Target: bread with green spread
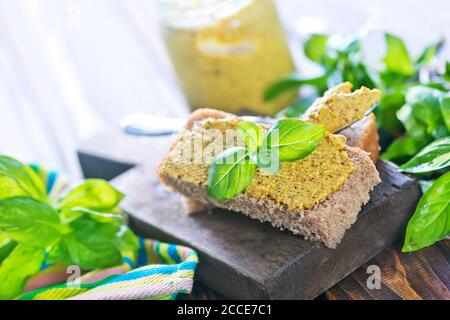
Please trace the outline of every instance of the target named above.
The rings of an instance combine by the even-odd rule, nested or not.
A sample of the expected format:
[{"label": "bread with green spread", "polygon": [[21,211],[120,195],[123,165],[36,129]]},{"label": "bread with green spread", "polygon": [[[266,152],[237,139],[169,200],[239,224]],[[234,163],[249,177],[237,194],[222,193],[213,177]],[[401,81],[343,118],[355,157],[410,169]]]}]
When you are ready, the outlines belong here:
[{"label": "bread with green spread", "polygon": [[[372,113],[348,127],[338,133],[346,137],[348,146],[358,148],[368,153],[374,164],[377,163],[380,153],[379,136],[377,128],[375,115]],[[185,198],[183,202],[185,206],[185,209],[188,214],[194,214],[207,212],[211,207],[191,198]],[[211,110],[210,110],[207,112],[216,112]]]},{"label": "bread with green spread", "polygon": [[[340,242],[346,231],[354,223],[361,208],[369,199],[369,193],[380,181],[377,170],[368,154],[360,149],[348,146],[344,136],[329,133],[312,154],[301,160],[282,164],[279,173],[275,175],[269,175],[259,171],[245,192],[230,200],[218,201],[208,196],[206,190],[208,167],[213,158],[219,151],[214,139],[202,138],[205,147],[214,146],[214,148],[202,155],[201,161],[186,160],[180,161],[180,155],[186,146],[190,146],[197,136],[207,136],[207,130],[212,128],[223,130],[230,129],[242,120],[238,117],[215,110],[201,109],[193,113],[187,121],[186,126],[177,138],[168,154],[159,165],[158,170],[162,183],[191,200],[190,205],[214,206],[242,213],[254,219],[271,223],[276,227],[301,235],[310,240],[322,241],[327,247],[334,248]],[[222,145],[225,150],[230,145]],[[233,141],[237,145],[243,142]]]},{"label": "bread with green spread", "polygon": [[378,89],[369,89],[364,87],[352,92],[353,86],[350,82],[345,82],[327,91],[323,97],[316,99],[312,105],[301,118],[302,119],[315,123],[324,125],[329,132],[337,132],[357,120],[361,119],[367,111],[379,102],[381,93]]}]

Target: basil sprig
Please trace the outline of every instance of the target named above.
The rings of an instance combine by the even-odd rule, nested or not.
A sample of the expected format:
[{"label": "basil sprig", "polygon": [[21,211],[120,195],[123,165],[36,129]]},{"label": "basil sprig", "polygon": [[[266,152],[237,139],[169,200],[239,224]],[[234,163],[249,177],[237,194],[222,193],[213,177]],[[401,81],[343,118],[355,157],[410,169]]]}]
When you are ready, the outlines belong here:
[{"label": "basil sprig", "polygon": [[322,140],[326,132],[323,126],[295,119],[284,119],[278,121],[265,133],[260,126],[252,122],[242,122],[238,124],[238,128],[245,142],[245,147],[230,148],[216,156],[210,165],[208,173],[207,192],[210,197],[220,201],[231,199],[245,191],[251,183],[258,168],[271,174],[275,174],[279,171],[280,161],[296,161],[304,158],[311,154]]},{"label": "basil sprig", "polygon": [[445,137],[435,141],[426,147],[408,162],[400,167],[400,170],[403,172],[419,174],[431,173],[437,171],[450,167],[450,137]]},{"label": "basil sprig", "polygon": [[77,265],[83,270],[111,267],[121,263],[123,254],[135,254],[138,247],[137,237],[124,223],[124,216],[118,206],[123,198],[122,194],[105,181],[96,179],[87,180],[67,192],[67,194],[54,201],[47,197],[43,180],[29,168],[16,160],[5,156],[0,156],[0,299],[16,298],[22,291],[28,278],[38,273],[42,265],[60,262],[66,265]]}]

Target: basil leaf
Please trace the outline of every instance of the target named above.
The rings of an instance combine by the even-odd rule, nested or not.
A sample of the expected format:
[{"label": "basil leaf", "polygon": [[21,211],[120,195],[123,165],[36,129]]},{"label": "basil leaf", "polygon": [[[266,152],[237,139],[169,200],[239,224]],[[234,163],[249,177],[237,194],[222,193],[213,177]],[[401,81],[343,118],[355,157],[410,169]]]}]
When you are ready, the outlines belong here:
[{"label": "basil leaf", "polygon": [[67,228],[60,223],[58,213],[51,207],[47,204],[28,197],[17,197],[0,200],[0,232],[6,235],[10,238],[20,243],[24,243],[31,246],[40,247],[44,248],[58,241],[62,233],[67,232]]},{"label": "basil leaf", "polygon": [[70,226],[73,231],[62,238],[61,247],[64,253],[64,261],[70,265],[78,265],[81,269],[90,270],[100,268],[108,268],[120,264],[122,260],[119,248],[118,235],[121,228],[120,224],[112,223],[101,223],[88,217],[83,217],[70,223]]},{"label": "basil leaf", "polygon": [[62,209],[60,213],[61,218],[65,223],[69,223],[84,216],[88,216],[92,219],[102,223],[125,223],[125,217],[123,214],[115,213],[109,213],[99,212],[83,208],[77,207],[73,207],[75,208]]},{"label": "basil leaf", "polygon": [[383,96],[378,107],[375,111],[377,116],[377,123],[378,127],[392,135],[392,136],[397,137],[402,133],[402,126],[399,120],[396,115],[397,111],[405,104],[405,99],[403,91],[406,89],[403,85],[398,85],[396,86],[391,86],[383,92]]},{"label": "basil leaf", "polygon": [[304,52],[306,56],[311,60],[315,62],[322,62],[326,56],[329,37],[323,34],[311,34],[306,40],[304,44]]},{"label": "basil leaf", "polygon": [[244,148],[237,147],[239,148],[231,148],[218,155],[213,161],[209,168],[207,187],[207,192],[209,196],[217,200],[226,200],[234,197],[244,191],[251,183],[256,171],[256,164],[250,161],[248,151]]},{"label": "basil leaf", "polygon": [[430,88],[438,90],[443,92],[443,93],[448,91],[448,89],[446,85],[442,80],[443,79],[435,79],[437,80],[432,79],[432,82],[423,83],[422,85]]},{"label": "basil leaf", "polygon": [[[442,93],[438,90],[423,86],[417,86],[408,90],[406,94],[406,101],[412,107],[415,119],[424,122],[427,126],[427,132],[436,138],[440,138],[442,134],[441,130],[444,123],[443,116],[441,110],[441,103]],[[447,134],[446,128],[443,135]]]},{"label": "basil leaf", "polygon": [[344,81],[347,81],[355,84],[356,87],[364,86],[369,88],[373,88],[377,87],[374,79],[375,77],[366,66],[362,63],[352,63],[345,67],[343,73],[344,77]]},{"label": "basil leaf", "polygon": [[60,243],[58,243],[47,250],[45,259],[45,263],[48,265],[52,265],[57,263],[63,260],[64,256],[64,253]]},{"label": "basil leaf", "polygon": [[295,119],[284,119],[278,121],[268,131],[263,145],[267,146],[267,149],[278,149],[280,161],[295,161],[304,158],[313,152],[327,132],[323,126]]},{"label": "basil leaf", "polygon": [[264,136],[265,131],[260,126],[253,122],[246,121],[238,124],[237,126],[239,130],[245,141],[245,145],[252,151],[255,151],[261,144],[263,142]]},{"label": "basil leaf", "polygon": [[436,55],[438,51],[438,50],[443,44],[443,40],[440,41],[432,44],[426,47],[421,54],[417,60],[416,63],[417,68],[419,69],[427,66]]},{"label": "basil leaf", "polygon": [[386,69],[391,72],[392,72],[407,76],[412,76],[415,71],[411,58],[405,45],[402,39],[398,37],[388,33],[386,33],[385,36],[387,51],[385,58]]},{"label": "basil leaf", "polygon": [[327,86],[328,74],[324,72],[323,74],[315,77],[308,78],[295,74],[290,75],[283,78],[272,85],[265,91],[264,96],[264,101],[272,101],[283,93],[292,90],[297,89],[301,86],[306,85],[312,86],[318,88],[322,91],[326,89],[328,85]]},{"label": "basil leaf", "polygon": [[17,297],[22,292],[29,277],[38,273],[44,260],[45,250],[42,248],[33,247],[22,244],[18,244],[8,257],[3,262],[0,267],[0,299],[12,299]]},{"label": "basil leaf", "polygon": [[29,196],[39,200],[46,201],[46,191],[43,182],[32,170],[15,159],[5,156],[0,156],[0,199],[19,196]]},{"label": "basil leaf", "polygon": [[441,111],[447,128],[450,132],[450,92],[442,97],[441,104]]},{"label": "basil leaf", "polygon": [[400,167],[400,171],[410,173],[430,173],[446,168],[450,166],[450,137],[446,137],[435,141],[426,147],[415,156],[407,163]]},{"label": "basil leaf", "polygon": [[412,252],[429,246],[449,236],[450,232],[450,171],[439,178],[420,200],[415,212],[408,224],[406,232],[405,243],[402,252]]},{"label": "basil leaf", "polygon": [[352,37],[352,38],[348,40],[343,42],[344,46],[342,50],[338,48],[338,51],[342,54],[347,57],[351,57],[351,55],[356,53],[357,54],[361,52],[362,48],[362,43],[360,38],[358,37]]},{"label": "basil leaf", "polygon": [[98,179],[88,179],[83,183],[68,192],[68,193],[64,198],[59,201],[59,207],[63,209],[78,207],[99,211],[110,210],[117,206],[124,197],[124,195],[109,184],[107,181]]},{"label": "basil leaf", "polygon": [[5,176],[0,176],[0,199],[2,199],[20,196],[27,196],[28,194],[15,180]]},{"label": "basil leaf", "polygon": [[17,244],[16,242],[5,237],[0,235],[0,264],[1,264],[3,260],[7,257],[16,246]]},{"label": "basil leaf", "polygon": [[138,250],[139,246],[139,241],[135,234],[126,226],[122,225],[120,230],[118,234],[119,243],[118,247],[122,255],[136,254]]},{"label": "basil leaf", "polygon": [[444,124],[438,124],[433,132],[433,137],[437,139],[441,139],[442,138],[450,135],[450,131],[448,130],[446,125]]},{"label": "basil leaf", "polygon": [[404,163],[420,151],[423,146],[416,140],[408,136],[405,136],[394,141],[388,148],[381,156],[381,160],[387,160],[392,161],[398,164]]},{"label": "basil leaf", "polygon": [[1,231],[0,233],[0,247],[4,244],[10,241],[10,239],[5,235],[1,234]]},{"label": "basil leaf", "polygon": [[444,71],[443,78],[448,82],[450,82],[450,62],[446,62],[445,69],[445,73]]},{"label": "basil leaf", "polygon": [[433,117],[432,112],[435,111],[439,111],[440,102],[442,95],[441,91],[425,86],[415,86],[407,90],[406,95],[406,102],[414,108],[418,108],[419,113],[419,117],[424,116],[424,115]]},{"label": "basil leaf", "polygon": [[416,118],[414,114],[412,106],[409,104],[405,104],[396,114],[398,119],[401,121],[409,137],[419,141],[426,141],[425,145],[432,140],[432,136],[428,132],[428,128],[427,124]]}]

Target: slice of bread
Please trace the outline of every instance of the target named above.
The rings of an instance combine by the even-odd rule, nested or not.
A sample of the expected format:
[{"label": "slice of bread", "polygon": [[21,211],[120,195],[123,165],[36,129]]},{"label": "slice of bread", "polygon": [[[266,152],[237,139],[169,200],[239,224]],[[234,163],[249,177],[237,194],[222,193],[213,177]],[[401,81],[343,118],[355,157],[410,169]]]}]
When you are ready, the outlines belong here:
[{"label": "slice of bread", "polygon": [[328,248],[335,248],[344,236],[345,232],[355,222],[363,204],[368,203],[370,191],[381,181],[370,158],[359,149],[348,147],[347,151],[356,167],[355,172],[349,177],[340,190],[332,194],[328,198],[312,208],[300,211],[291,211],[275,205],[269,200],[262,200],[249,197],[244,193],[231,200],[223,201],[217,201],[208,197],[204,187],[194,184],[187,183],[182,180],[174,179],[170,176],[162,174],[161,181],[175,191],[189,198],[188,205],[195,206],[195,210],[206,210],[210,205],[242,213],[252,218],[265,222],[270,222],[274,227],[289,230],[295,234],[303,235],[307,240],[322,241]]},{"label": "slice of bread", "polygon": [[[333,248],[340,242],[346,231],[354,223],[361,208],[369,199],[369,193],[380,181],[378,173],[369,155],[360,149],[348,146],[345,150],[356,168],[346,180],[338,191],[332,193],[324,200],[312,207],[304,210],[292,211],[283,206],[275,205],[271,199],[259,199],[251,197],[245,193],[239,195],[232,200],[220,201],[208,197],[205,186],[201,184],[188,182],[183,179],[179,179],[166,173],[164,168],[170,160],[166,157],[162,162],[158,171],[163,184],[186,197],[194,200],[187,204],[197,211],[210,205],[242,213],[252,218],[271,223],[275,227],[289,230],[296,234],[302,235],[307,239],[321,241],[328,247]],[[188,119],[185,128],[188,132],[199,120],[211,118],[218,119],[235,116],[220,111],[208,109],[196,110]],[[365,127],[370,128],[370,120]],[[174,142],[175,146],[180,140]]]},{"label": "slice of bread", "polygon": [[[376,125],[376,120],[375,116],[372,112],[370,115],[365,117],[348,128],[341,131],[338,133],[347,137],[347,145],[351,147],[356,147],[368,153],[374,164],[376,164],[378,160],[380,152],[379,137],[378,131]],[[184,203],[185,209],[188,214],[195,214],[208,212],[214,206],[189,198],[185,198]],[[205,116],[210,115],[222,117],[225,115],[220,111],[209,109],[202,109],[196,114],[197,120],[201,120]],[[191,116],[188,126],[192,126],[194,120]]]}]

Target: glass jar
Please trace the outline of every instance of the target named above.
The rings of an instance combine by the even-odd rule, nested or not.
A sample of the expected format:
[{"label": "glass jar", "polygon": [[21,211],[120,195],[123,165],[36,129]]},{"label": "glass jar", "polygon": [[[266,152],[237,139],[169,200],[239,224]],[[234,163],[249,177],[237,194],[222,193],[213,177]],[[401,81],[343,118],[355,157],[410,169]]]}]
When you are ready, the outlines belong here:
[{"label": "glass jar", "polygon": [[271,116],[291,102],[297,94],[285,95],[270,103],[264,102],[263,95],[267,87],[284,76],[294,71],[294,65],[280,21],[273,0],[157,0],[159,10],[163,37],[180,83],[189,104],[194,109],[204,107],[216,108],[235,113],[249,112]]}]

